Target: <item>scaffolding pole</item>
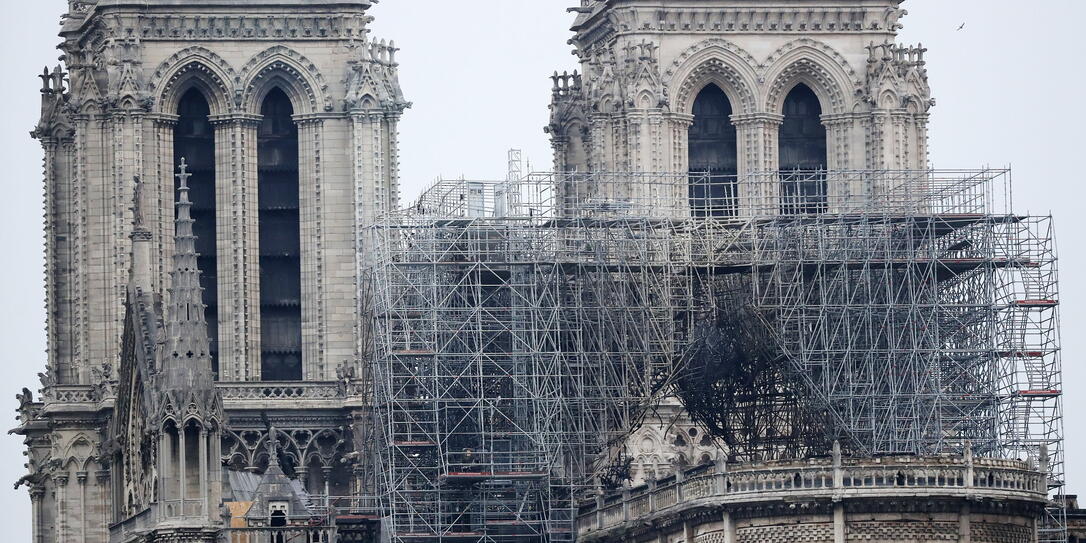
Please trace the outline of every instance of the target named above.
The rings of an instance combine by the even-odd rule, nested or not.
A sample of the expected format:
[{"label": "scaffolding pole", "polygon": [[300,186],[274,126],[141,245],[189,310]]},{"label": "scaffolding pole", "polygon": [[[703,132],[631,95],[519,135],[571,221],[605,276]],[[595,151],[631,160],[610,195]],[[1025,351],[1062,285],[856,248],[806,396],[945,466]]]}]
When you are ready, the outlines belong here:
[{"label": "scaffolding pole", "polygon": [[[739,178],[684,174],[612,173],[511,175],[504,181],[439,181],[407,210],[387,215],[372,225],[367,261],[372,279],[374,378],[380,481],[393,541],[571,541],[577,503],[596,492],[623,454],[625,440],[662,394],[702,398],[686,406],[736,460],[826,454],[834,441],[858,455],[960,453],[1030,459],[1048,471],[1051,491],[1057,495],[1064,484],[1056,263],[1050,218],[1013,215],[1008,198],[1009,172],[1001,170],[955,171],[865,171],[764,173]],[[1054,501],[1040,531],[1041,541],[1056,541],[1066,533],[1062,505]]]}]

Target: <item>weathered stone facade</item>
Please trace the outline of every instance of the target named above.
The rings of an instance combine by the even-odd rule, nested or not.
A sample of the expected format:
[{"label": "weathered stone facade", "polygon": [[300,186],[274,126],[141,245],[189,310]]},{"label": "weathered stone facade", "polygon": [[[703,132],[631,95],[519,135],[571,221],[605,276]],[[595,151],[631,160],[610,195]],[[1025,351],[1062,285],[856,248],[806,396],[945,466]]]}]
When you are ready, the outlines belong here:
[{"label": "weathered stone facade", "polygon": [[[215,476],[184,498],[208,502],[204,525],[220,525],[218,493],[203,494],[218,485],[224,461],[233,471],[263,471],[268,464],[268,420],[278,428],[279,453],[290,476],[302,480],[311,493],[347,495],[358,490],[362,464],[344,459],[363,438],[351,427],[368,415],[368,394],[357,384],[364,338],[358,255],[361,225],[399,201],[397,123],[407,104],[398,86],[395,45],[368,37],[369,0],[265,1],[255,5],[224,0],[188,1],[70,1],[62,18],[62,65],[42,75],[42,119],[33,134],[44,147],[49,356],[40,399],[26,390],[20,397],[21,433],[28,443],[30,472],[21,482],[29,487],[33,505],[34,542],[108,541],[110,525],[141,517],[147,505],[163,500],[149,442],[118,439],[141,427],[155,429],[140,408],[155,394],[141,384],[164,370],[155,363],[162,338],[132,336],[163,315],[173,296],[175,192],[179,104],[194,89],[207,102],[213,147],[214,195],[194,191],[197,202],[213,202],[216,268],[203,270],[203,287],[217,287],[217,312],[209,316],[216,352],[218,391],[230,425],[214,424],[205,458]],[[297,239],[301,356],[300,378],[287,382],[262,382],[262,285],[261,215],[268,206],[259,199],[260,178],[264,175],[262,104],[273,91],[288,96],[297,136]]]},{"label": "weathered stone facade", "polygon": [[822,122],[827,130],[827,169],[923,169],[927,167],[927,117],[933,103],[924,66],[924,49],[894,43],[904,11],[900,0],[860,1],[831,6],[812,0],[707,2],[676,2],[661,10],[658,2],[585,0],[578,11],[573,40],[581,65],[581,74],[555,76],[551,123],[548,128],[555,151],[555,171],[681,172],[689,170],[687,144],[695,98],[708,84],[716,85],[728,96],[738,137],[738,174],[778,170],[777,136],[782,122],[784,97],[800,82],[814,91],[822,105]]},{"label": "weathered stone facade", "polygon": [[[374,217],[399,205],[397,121],[409,105],[399,87],[395,44],[368,36],[370,0],[69,0],[61,32],[63,65],[42,74],[42,117],[33,134],[43,145],[49,355],[39,398],[26,388],[19,397],[20,433],[27,443],[29,472],[22,480],[33,502],[33,543],[161,541],[216,541],[228,527],[245,541],[376,539],[378,481],[372,438],[373,410],[364,230]],[[921,48],[895,45],[901,0],[710,0],[582,0],[572,31],[584,75],[555,75],[550,127],[558,171],[687,172],[698,93],[714,84],[730,101],[736,136],[735,175],[786,169],[778,146],[789,93],[803,84],[822,107],[816,123],[826,130],[824,170],[921,170],[927,167],[927,113],[932,104]],[[669,397],[627,441],[632,485],[649,485],[583,510],[577,532],[583,540],[654,539],[679,542],[915,540],[1031,541],[1046,489],[1041,476],[1025,464],[965,459],[823,460],[752,466],[725,465],[718,445]],[[281,305],[297,310],[298,372],[292,379],[274,378],[264,372],[280,338],[263,315]],[[200,192],[174,176],[189,138],[212,146]],[[296,262],[296,301],[269,290],[271,264],[274,259]],[[296,195],[269,203],[265,180],[293,176]],[[339,507],[352,527],[308,526],[313,517],[329,518]],[[184,110],[194,92],[207,112]],[[830,187],[832,197],[848,198],[852,187]],[[273,95],[286,96],[278,114],[268,106]],[[283,231],[289,243],[271,251]]]}]

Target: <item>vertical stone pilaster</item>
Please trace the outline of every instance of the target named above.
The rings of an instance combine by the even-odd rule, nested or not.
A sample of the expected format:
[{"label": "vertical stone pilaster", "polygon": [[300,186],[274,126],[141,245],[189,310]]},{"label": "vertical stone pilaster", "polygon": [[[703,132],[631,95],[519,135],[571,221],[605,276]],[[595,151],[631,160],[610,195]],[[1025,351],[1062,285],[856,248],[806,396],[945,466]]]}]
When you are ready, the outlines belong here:
[{"label": "vertical stone pilaster", "polygon": [[847,531],[844,504],[838,501],[833,504],[833,516],[834,538],[834,543],[847,543]]},{"label": "vertical stone pilaster", "polygon": [[92,540],[101,541],[108,541],[109,537],[109,526],[111,522],[111,512],[113,505],[113,500],[111,490],[113,482],[108,469],[103,469],[95,472],[95,486],[98,496],[94,502],[99,510],[99,514],[93,517],[91,522],[93,529]]},{"label": "vertical stone pilaster", "polygon": [[124,294],[129,268],[130,245],[129,235],[132,224],[132,199],[134,192],[134,177],[142,171],[142,125],[144,114],[137,110],[114,109],[103,117],[101,170],[100,207],[94,213],[100,220],[98,260],[101,265],[95,281],[101,298],[98,310],[96,340],[100,343],[86,369],[86,382],[91,382],[89,372],[92,366],[119,359],[124,313]]},{"label": "vertical stone pilaster", "polygon": [[170,257],[173,253],[174,183],[174,133],[178,119],[178,115],[156,114],[149,118],[151,125],[152,139],[150,144],[153,155],[150,159],[151,164],[147,171],[148,179],[144,179],[147,203],[145,221],[153,231],[152,244],[154,255],[152,259],[153,273],[152,285],[156,292],[165,292],[164,286],[169,285]]},{"label": "vertical stone pilaster", "polygon": [[80,497],[79,528],[80,541],[88,542],[87,535],[88,523],[87,484],[88,476],[87,472],[79,471],[76,474]]},{"label": "vertical stone pilaster", "polygon": [[398,208],[400,204],[400,160],[398,140],[398,125],[401,117],[401,113],[393,111],[385,114],[386,130],[386,140],[388,148],[389,201],[389,209],[393,210]]},{"label": "vertical stone pilaster", "polygon": [[823,115],[822,120],[827,132],[827,170],[840,170],[851,169],[851,132],[854,114],[841,114],[839,115]]},{"label": "vertical stone pilaster", "polygon": [[69,480],[69,475],[65,473],[54,477],[56,507],[55,526],[55,532],[58,543],[65,543],[69,541],[68,526],[69,507],[67,497],[67,487]]},{"label": "vertical stone pilaster", "polygon": [[553,153],[553,168],[555,172],[564,172],[568,170],[567,163],[567,157],[569,142],[568,136],[555,134],[550,137],[551,146]]},{"label": "vertical stone pilaster", "polygon": [[[842,114],[840,115],[822,115],[822,121],[827,133],[827,170],[850,170],[850,145],[854,114]],[[852,176],[831,176],[827,188],[827,199],[829,203],[831,213],[835,203],[851,201],[853,197],[863,197],[868,195],[868,187],[863,186],[863,180]]]},{"label": "vertical stone pilaster", "polygon": [[30,488],[32,523],[32,543],[45,543],[43,537],[42,529],[43,519],[43,499],[45,494],[45,490],[41,484],[33,484]]},{"label": "vertical stone pilaster", "polygon": [[665,171],[684,172],[689,171],[689,132],[694,120],[694,116],[689,114],[673,113],[668,115],[668,123],[671,134],[671,155],[670,168]]},{"label": "vertical stone pilaster", "polygon": [[967,502],[962,505],[959,519],[959,543],[972,543],[971,524],[971,511],[969,503]]},{"label": "vertical stone pilaster", "polygon": [[216,509],[210,502],[211,496],[209,490],[209,482],[208,478],[209,468],[209,434],[206,427],[199,428],[197,448],[199,467],[199,484],[201,504],[201,518],[209,518],[210,513]]},{"label": "vertical stone pilaster", "polygon": [[169,458],[170,446],[168,433],[164,431],[160,431],[158,435],[157,452],[156,458],[157,462],[158,488],[158,501],[161,502],[168,499],[169,493],[170,460]]},{"label": "vertical stone pilaster", "polygon": [[590,140],[589,153],[589,168],[595,171],[604,171],[613,170],[613,124],[608,114],[600,113],[590,114],[589,121]]},{"label": "vertical stone pilaster", "polygon": [[754,114],[734,115],[730,118],[737,129],[737,145],[738,171],[740,182],[737,190],[741,215],[750,213],[763,214],[774,214],[778,208],[779,192],[776,173],[779,167],[779,153],[778,140],[779,130],[784,119],[782,115],[763,113]]},{"label": "vertical stone pilaster", "polygon": [[928,142],[928,130],[929,114],[914,114],[915,132],[914,131],[915,142],[915,156],[911,157],[910,167],[914,169],[921,170],[929,169],[930,161]]},{"label": "vertical stone pilaster", "polygon": [[178,438],[178,446],[177,450],[178,454],[178,486],[179,516],[186,516],[185,502],[188,498],[187,494],[188,476],[186,438],[186,430],[183,422],[179,425],[177,434]]},{"label": "vertical stone pilaster", "polygon": [[722,530],[724,539],[723,543],[737,543],[737,539],[736,528],[730,512],[729,511],[725,511],[722,516],[723,526]]},{"label": "vertical stone pilaster", "polygon": [[322,159],[324,135],[324,116],[319,115],[295,116],[299,131],[299,189],[301,246],[302,339],[303,380],[324,380],[332,377],[332,363],[326,359],[327,315],[324,283],[325,277],[325,191]]},{"label": "vertical stone pilaster", "polygon": [[257,153],[257,131],[262,116],[249,114],[214,115],[211,120],[215,133],[216,163],[216,226],[219,242],[217,246],[219,315],[219,355],[220,381],[251,381],[260,379],[259,248]]},{"label": "vertical stone pilaster", "polygon": [[352,113],[352,139],[354,154],[354,199],[356,207],[356,224],[362,226],[370,223],[378,212],[384,211],[386,184],[385,180],[386,164],[385,144],[382,132],[382,113],[376,110]]},{"label": "vertical stone pilaster", "polygon": [[872,111],[869,119],[868,142],[868,153],[867,168],[873,170],[883,170],[890,169],[891,160],[889,155],[892,151],[892,143],[889,133],[892,128],[889,113],[881,110]]},{"label": "vertical stone pilaster", "polygon": [[[352,186],[354,210],[355,267],[356,281],[363,277],[368,264],[364,259],[367,252],[368,241],[363,231],[380,214],[391,210],[392,180],[390,158],[392,146],[388,138],[386,114],[383,110],[361,110],[350,113],[350,134],[353,157]],[[356,352],[360,356],[368,351],[367,345],[370,331],[365,319],[360,316],[369,309],[363,306],[370,303],[361,297],[361,288],[355,288],[355,306],[356,315],[354,329]]]},{"label": "vertical stone pilaster", "polygon": [[210,489],[208,495],[209,504],[211,505],[209,512],[211,518],[214,519],[218,514],[217,506],[222,502],[222,469],[220,463],[222,456],[222,432],[220,428],[216,428],[209,434],[210,462],[210,470],[208,474]]}]

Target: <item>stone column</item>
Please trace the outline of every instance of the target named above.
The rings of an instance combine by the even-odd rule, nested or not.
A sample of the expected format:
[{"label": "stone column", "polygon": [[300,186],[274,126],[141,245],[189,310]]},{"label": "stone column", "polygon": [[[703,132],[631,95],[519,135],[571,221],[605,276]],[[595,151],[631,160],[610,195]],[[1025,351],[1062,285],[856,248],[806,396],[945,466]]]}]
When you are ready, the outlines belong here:
[{"label": "stone column", "polygon": [[[850,170],[850,140],[853,124],[853,114],[842,114],[840,115],[822,115],[822,121],[827,133],[827,169],[832,171]],[[863,178],[855,175],[842,174],[840,175],[830,175],[827,181],[827,194],[828,212],[834,212],[841,211],[840,206],[847,203],[856,204],[858,199],[867,198],[869,194]]]},{"label": "stone column", "polygon": [[209,514],[213,517],[218,514],[218,506],[222,501],[222,475],[223,471],[222,464],[222,436],[220,428],[215,428],[209,435],[210,458],[209,469],[209,482],[210,486],[209,495],[210,505]]},{"label": "stone column", "polygon": [[385,114],[386,134],[388,149],[389,200],[389,210],[396,210],[400,205],[400,157],[398,145],[398,124],[402,114],[396,111],[392,111]]},{"label": "stone column", "polygon": [[892,154],[893,148],[892,125],[889,111],[884,110],[875,110],[870,113],[868,120],[867,166],[870,170],[883,170],[892,169]]},{"label": "stone column", "polygon": [[689,131],[694,119],[693,115],[674,113],[666,115],[666,128],[668,143],[666,162],[661,171],[670,172],[675,176],[675,186],[674,191],[670,196],[675,205],[675,209],[678,213],[676,218],[684,218],[689,216],[690,209],[689,200],[689,179],[687,175],[689,171]]},{"label": "stone column", "polygon": [[309,494],[313,494],[313,485],[311,483],[309,470],[303,463],[295,468],[296,479],[302,483],[303,487]]},{"label": "stone column", "polygon": [[[62,216],[58,209],[58,197],[62,197],[63,192],[57,185],[64,182],[57,173],[57,139],[47,135],[37,136],[44,152],[43,165],[44,205],[45,221],[45,247],[46,305],[47,315],[58,315],[59,299],[63,280],[57,269],[64,265],[60,260],[58,249],[61,237],[65,237]],[[59,354],[62,332],[56,326],[64,322],[61,318],[55,323],[51,317],[47,322],[47,366],[64,382],[67,364],[60,364],[63,360]]]},{"label": "stone column", "polygon": [[613,148],[613,125],[610,114],[605,113],[594,113],[589,115],[589,167],[594,171],[615,171]]},{"label": "stone column", "polygon": [[219,373],[221,381],[251,381],[260,379],[259,248],[259,226],[257,160],[257,138],[261,115],[239,113],[210,117],[215,132],[216,166],[216,213],[219,315]]},{"label": "stone column", "polygon": [[65,473],[54,477],[56,506],[55,529],[58,543],[69,541],[69,537],[67,532],[68,520],[66,517],[69,513],[67,499],[67,485],[69,481],[69,475]]},{"label": "stone column", "polygon": [[44,543],[41,524],[43,523],[42,503],[45,492],[43,485],[39,484],[32,484],[29,491],[32,505],[32,543]]},{"label": "stone column", "polygon": [[928,145],[928,131],[929,115],[926,113],[913,114],[913,120],[915,124],[915,130],[914,134],[915,140],[915,156],[910,157],[910,163],[908,167],[919,170],[925,170],[930,168],[929,152]]},{"label": "stone column", "polygon": [[187,483],[188,475],[186,463],[187,459],[186,438],[185,440],[186,432],[183,422],[178,431],[178,455],[179,459],[178,464],[178,497],[180,505],[179,516],[183,517],[186,516],[185,503],[187,496]]},{"label": "stone column", "polygon": [[95,522],[96,530],[101,536],[100,541],[108,541],[109,527],[112,517],[112,513],[113,497],[111,491],[112,479],[110,476],[110,471],[106,469],[95,471],[95,481],[96,485],[99,490],[99,497],[96,501],[97,506],[101,508],[100,519]]},{"label": "stone column", "polygon": [[87,491],[86,485],[88,477],[88,473],[84,471],[78,471],[76,475],[79,487],[80,499],[80,540],[85,542],[87,539]]},{"label": "stone column", "polygon": [[202,497],[201,512],[202,518],[209,518],[210,513],[215,510],[210,502],[211,498],[209,491],[209,483],[208,479],[209,471],[209,463],[208,459],[209,451],[209,445],[208,432],[206,428],[202,426],[199,431],[199,439],[197,444],[199,463],[199,480],[200,496]]},{"label": "stone column", "polygon": [[325,114],[311,115],[296,115],[295,120],[299,130],[299,186],[301,269],[301,317],[303,380],[323,380],[331,377],[332,371],[325,359],[326,319],[324,278],[325,272],[325,193],[323,163]]},{"label": "stone column", "polygon": [[387,171],[388,163],[387,146],[384,136],[383,112],[376,110],[357,111],[351,114],[354,157],[354,186],[356,210],[356,225],[368,225],[378,213],[387,209]]},{"label": "stone column", "polygon": [[844,506],[842,502],[836,500],[833,505],[834,539],[834,543],[847,543],[847,531]]},{"label": "stone column", "polygon": [[557,173],[567,171],[567,155],[569,142],[569,138],[564,134],[551,134],[550,141],[553,154],[553,171]]},{"label": "stone column", "polygon": [[668,124],[670,133],[671,153],[670,163],[668,171],[679,173],[685,173],[689,171],[689,132],[694,120],[694,116],[689,114],[672,113],[668,115]]},{"label": "stone column", "polygon": [[724,543],[737,543],[736,530],[730,511],[725,511],[722,515]]},{"label": "stone column", "polygon": [[783,115],[764,113],[757,113],[730,116],[737,132],[739,182],[737,189],[740,215],[776,215],[779,211],[779,183],[777,173],[779,166],[779,130],[784,119]]},{"label": "stone column", "polygon": [[170,284],[169,275],[172,268],[171,262],[174,240],[174,212],[175,193],[174,134],[179,117],[175,115],[157,114],[150,117],[152,128],[152,146],[155,156],[148,173],[151,179],[144,179],[146,192],[145,196],[146,202],[145,222],[153,232],[152,243],[154,255],[152,259],[153,273],[152,285],[156,292],[164,292],[163,287]]},{"label": "stone column", "polygon": [[971,532],[971,510],[969,502],[967,500],[961,507],[959,522],[959,543],[972,543]]},{"label": "stone column", "polygon": [[158,453],[157,457],[158,469],[158,501],[163,502],[169,499],[169,485],[170,468],[170,446],[168,433],[165,431],[160,431],[158,438]]}]

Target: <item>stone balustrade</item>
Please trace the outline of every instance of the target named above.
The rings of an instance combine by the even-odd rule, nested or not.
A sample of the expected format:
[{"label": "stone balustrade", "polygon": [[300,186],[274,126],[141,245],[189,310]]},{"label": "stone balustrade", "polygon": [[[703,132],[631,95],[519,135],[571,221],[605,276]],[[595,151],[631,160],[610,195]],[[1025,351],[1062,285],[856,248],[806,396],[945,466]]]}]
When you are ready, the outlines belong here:
[{"label": "stone balustrade", "polygon": [[342,388],[338,382],[241,382],[219,383],[218,387],[224,401],[239,400],[318,400],[342,398],[344,394]]},{"label": "stone balustrade", "polygon": [[579,540],[620,538],[638,526],[653,525],[655,519],[675,519],[690,511],[721,510],[762,507],[770,503],[880,499],[959,499],[975,502],[989,500],[1044,504],[1047,500],[1047,478],[1029,463],[1010,460],[975,458],[965,456],[860,458],[792,460],[760,463],[703,465],[641,486],[599,496],[595,502],[581,505],[575,529]]}]

